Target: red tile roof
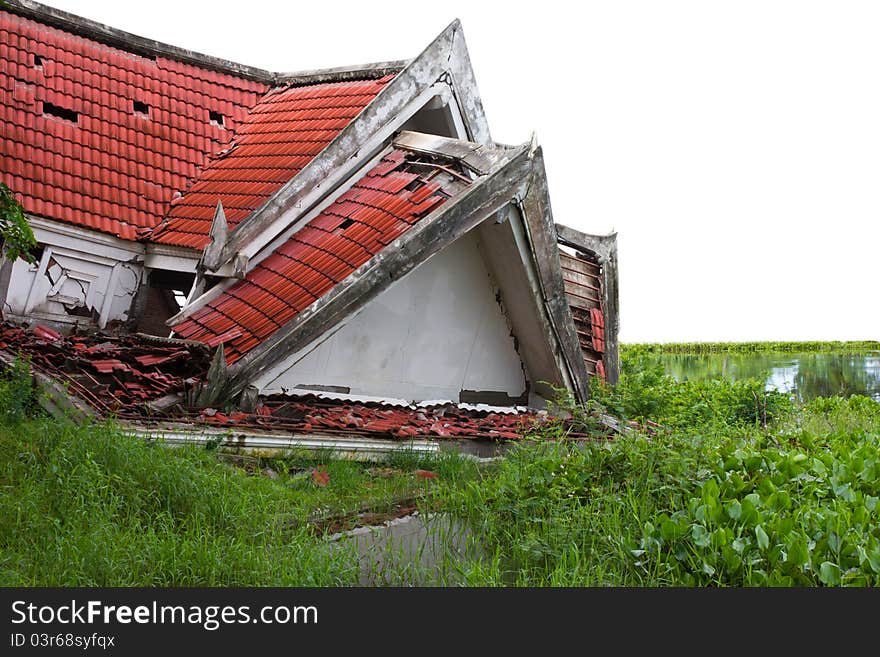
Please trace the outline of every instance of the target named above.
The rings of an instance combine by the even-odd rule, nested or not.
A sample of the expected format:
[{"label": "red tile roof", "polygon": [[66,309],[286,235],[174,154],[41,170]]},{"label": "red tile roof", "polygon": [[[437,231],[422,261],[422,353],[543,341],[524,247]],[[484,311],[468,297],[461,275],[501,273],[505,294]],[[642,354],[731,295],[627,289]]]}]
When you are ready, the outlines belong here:
[{"label": "red tile roof", "polygon": [[206,245],[217,201],[222,200],[228,225],[232,228],[252,213],[316,156],[381,90],[394,76],[387,76],[377,80],[333,82],[275,90],[269,93],[252,109],[237,130],[233,143],[213,159],[182,198],[173,201],[167,220],[152,232],[151,241],[201,249]]},{"label": "red tile roof", "polygon": [[[174,192],[183,191],[205,163],[208,155],[226,143],[247,112],[269,90],[267,85],[160,57],[143,57],[0,10],[0,170],[6,183],[20,195],[26,212],[135,240],[138,229],[153,228],[164,218]],[[76,123],[52,114],[52,106],[78,114]],[[211,123],[208,112],[223,114],[225,128]],[[134,110],[134,101],[148,105],[148,116]]]},{"label": "red tile roof", "polygon": [[[96,411],[98,416],[109,416],[138,423],[148,419],[187,423],[190,427],[200,424],[296,434],[311,433],[329,435],[408,439],[412,438],[517,440],[532,428],[545,422],[562,421],[568,439],[589,438],[575,427],[544,412],[518,408],[505,412],[491,408],[465,407],[450,402],[416,406],[370,401],[336,400],[313,394],[262,396],[254,413],[190,407],[186,400],[195,382],[204,378],[211,360],[210,351],[202,346],[134,335],[120,337],[94,333],[64,336],[44,327],[25,329],[6,323],[0,325],[0,348],[7,358],[14,354],[27,356],[31,367],[65,384],[71,394],[80,398]],[[166,405],[160,401],[172,398]]]},{"label": "red tile roof", "polygon": [[409,170],[416,157],[395,149],[332,204],[249,272],[245,280],[237,283],[172,328],[182,337],[212,344],[225,343],[227,361],[231,363],[267,338],[406,231],[452,195],[448,187],[429,179],[440,170],[436,168],[414,172]]}]

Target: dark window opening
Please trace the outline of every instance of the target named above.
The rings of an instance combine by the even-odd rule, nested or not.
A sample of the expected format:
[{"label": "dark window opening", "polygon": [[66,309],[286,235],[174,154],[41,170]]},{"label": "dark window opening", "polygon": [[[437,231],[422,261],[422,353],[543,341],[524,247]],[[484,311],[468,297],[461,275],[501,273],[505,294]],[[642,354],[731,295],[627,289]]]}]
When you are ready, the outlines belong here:
[{"label": "dark window opening", "polygon": [[78,113],[70,109],[58,106],[48,102],[43,102],[43,113],[52,116],[76,123],[78,122]]},{"label": "dark window opening", "polygon": [[165,323],[168,319],[179,312],[188,292],[192,287],[194,279],[194,274],[165,270],[151,270],[148,280],[149,288],[140,293],[145,295],[143,302],[143,308],[137,320],[136,330],[152,335],[167,337],[171,330]]},{"label": "dark window opening", "polygon": [[37,54],[34,54],[33,58],[34,60],[34,66],[37,67],[41,68],[43,65],[43,57]]},{"label": "dark window opening", "polygon": [[209,118],[211,123],[223,127],[224,125],[224,117],[222,113],[213,111],[209,111]]},{"label": "dark window opening", "polygon": [[133,112],[145,115],[149,115],[150,106],[146,103],[135,100],[133,103]]},{"label": "dark window opening", "polygon": [[339,230],[344,230],[348,228],[353,225],[355,221],[351,219],[345,219],[338,227]]}]

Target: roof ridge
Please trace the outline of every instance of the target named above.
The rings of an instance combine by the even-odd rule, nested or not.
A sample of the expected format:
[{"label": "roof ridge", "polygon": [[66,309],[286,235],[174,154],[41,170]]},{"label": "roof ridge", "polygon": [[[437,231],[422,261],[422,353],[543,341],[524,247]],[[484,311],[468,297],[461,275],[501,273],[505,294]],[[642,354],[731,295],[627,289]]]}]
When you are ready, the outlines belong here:
[{"label": "roof ridge", "polygon": [[190,50],[144,37],[109,26],[96,21],[30,0],[4,0],[0,8],[11,13],[17,14],[77,35],[135,54],[151,57],[160,56],[207,69],[266,84],[274,84],[277,76],[273,72]]},{"label": "roof ridge", "polygon": [[68,12],[30,0],[3,0],[0,9],[29,18],[79,36],[86,38],[138,55],[150,57],[159,56],[218,72],[274,86],[303,86],[329,82],[337,82],[374,79],[398,72],[404,68],[409,60],[400,60],[291,72],[274,72],[191,50],[144,37]]}]

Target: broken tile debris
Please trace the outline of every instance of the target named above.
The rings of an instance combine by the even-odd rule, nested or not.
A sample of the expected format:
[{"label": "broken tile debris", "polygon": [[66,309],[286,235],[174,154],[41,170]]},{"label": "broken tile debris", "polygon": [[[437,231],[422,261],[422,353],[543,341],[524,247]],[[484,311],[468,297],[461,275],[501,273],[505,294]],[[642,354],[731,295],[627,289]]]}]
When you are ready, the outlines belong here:
[{"label": "broken tile debris", "polygon": [[116,336],[95,333],[63,336],[41,325],[31,330],[7,323],[0,326],[0,349],[11,356],[28,357],[32,367],[68,385],[70,391],[95,409],[99,416],[111,416],[139,423],[166,421],[280,433],[338,436],[351,435],[400,439],[478,439],[496,441],[518,440],[531,428],[550,419],[546,412],[521,408],[515,410],[441,403],[411,405],[329,398],[318,394],[277,395],[261,398],[254,413],[208,407],[200,409],[188,403],[188,391],[194,390],[206,375],[212,356],[210,349],[198,343],[140,335]]}]

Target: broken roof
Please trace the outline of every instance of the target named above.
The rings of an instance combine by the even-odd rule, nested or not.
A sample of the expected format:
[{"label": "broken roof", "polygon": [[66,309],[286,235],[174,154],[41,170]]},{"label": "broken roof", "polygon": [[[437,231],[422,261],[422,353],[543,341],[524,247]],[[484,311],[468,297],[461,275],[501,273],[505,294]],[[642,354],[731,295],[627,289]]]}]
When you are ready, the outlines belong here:
[{"label": "broken roof", "polygon": [[14,354],[27,357],[32,370],[67,386],[58,393],[81,412],[103,418],[112,417],[140,426],[161,421],[179,425],[234,428],[238,430],[283,432],[290,435],[359,436],[397,440],[415,438],[450,439],[517,440],[535,425],[549,420],[546,412],[461,405],[450,402],[432,402],[419,405],[383,400],[336,399],[331,395],[275,395],[259,399],[253,412],[228,411],[194,405],[198,385],[208,369],[209,353],[199,344],[140,335],[120,337],[94,334],[65,336],[41,326],[26,330],[7,323],[0,327],[0,361],[8,365]]},{"label": "broken roof", "polygon": [[[519,343],[523,354],[530,354],[535,381],[567,386],[580,400],[589,397],[584,361],[566,298],[540,150],[535,143],[512,149],[492,144],[458,22],[454,21],[421,54],[409,62],[285,76],[252,69],[151,42],[23,0],[15,0],[0,15],[10,31],[32,35],[15,43],[15,73],[32,82],[1,98],[14,105],[16,93],[30,103],[0,112],[0,119],[13,114],[33,131],[61,131],[60,156],[31,149],[42,138],[27,132],[4,144],[2,154],[23,177],[18,180],[28,212],[132,238],[137,234],[159,243],[205,250],[199,272],[223,280],[191,303],[170,323],[178,334],[225,348],[236,394],[268,363],[289,355],[349,317],[400,276],[499,212],[497,224],[516,214],[522,223],[493,239],[505,242],[506,256],[498,266],[524,270],[508,278],[509,293],[534,297],[517,321],[541,325]],[[417,112],[435,102],[450,109],[456,139],[402,132]],[[87,64],[106,51],[112,65],[99,80],[87,71]],[[61,170],[32,181],[40,157],[55,158]],[[432,180],[412,178],[414,166],[435,165],[446,159]],[[84,148],[77,140],[90,133],[94,112],[101,139]],[[138,101],[141,76],[156,81]],[[90,102],[71,108],[72,99],[85,90]],[[51,75],[55,61],[65,61],[64,76]],[[124,157],[114,160],[109,147],[118,141]],[[53,91],[59,105],[44,105]],[[495,155],[481,162],[479,148]],[[48,54],[32,57],[46,43]],[[213,97],[228,104],[209,107]]]},{"label": "broken roof", "polygon": [[274,74],[140,38],[30,1],[14,0],[0,8],[0,125],[5,138],[0,146],[0,166],[28,213],[105,232],[127,240],[147,238],[156,227],[155,242],[201,249],[206,243],[213,209],[219,195],[225,202],[232,227],[249,215],[312,159],[378,92],[403,64],[389,63],[303,74]]},{"label": "broken roof", "polygon": [[204,342],[212,346],[225,342],[227,362],[233,363],[327,293],[359,267],[471,182],[453,163],[394,148],[333,203],[251,269],[245,277],[172,325],[173,330],[182,337]]}]

